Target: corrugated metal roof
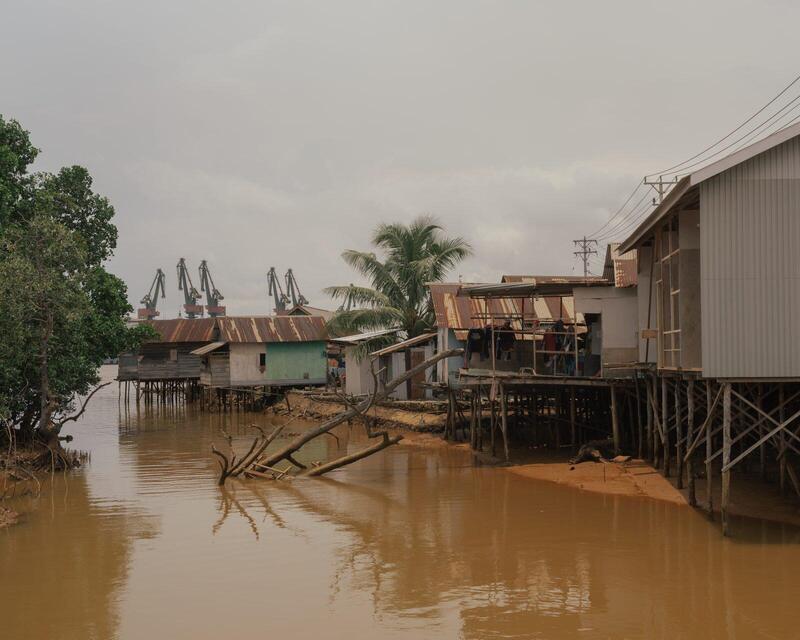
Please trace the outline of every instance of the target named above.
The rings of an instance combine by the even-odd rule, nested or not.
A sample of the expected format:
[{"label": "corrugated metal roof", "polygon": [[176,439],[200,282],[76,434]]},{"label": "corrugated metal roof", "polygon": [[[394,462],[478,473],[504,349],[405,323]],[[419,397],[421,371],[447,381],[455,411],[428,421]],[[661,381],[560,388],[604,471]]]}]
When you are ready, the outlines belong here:
[{"label": "corrugated metal roof", "polygon": [[535,297],[571,297],[574,287],[599,286],[610,286],[610,282],[600,277],[562,277],[540,280],[532,277],[530,281],[524,282],[503,283],[497,284],[466,285],[461,288],[461,294],[475,298],[498,299],[508,298],[515,299]]},{"label": "corrugated metal roof", "polygon": [[331,342],[338,344],[351,345],[355,345],[375,338],[399,332],[402,329],[396,328],[392,329],[387,329],[379,330],[335,338],[331,339]]},{"label": "corrugated metal roof", "polygon": [[436,337],[436,333],[426,333],[420,335],[373,352],[369,355],[376,357],[393,353],[417,345],[424,344]]},{"label": "corrugated metal roof", "polygon": [[[457,339],[462,339],[469,328],[483,328],[489,321],[486,317],[487,307],[490,316],[496,322],[505,317],[520,317],[522,310],[521,299],[512,297],[483,299],[469,297],[462,288],[468,286],[461,283],[429,283],[435,313],[437,328],[455,329]],[[524,309],[526,322],[537,320],[550,320],[560,318],[570,322],[574,317],[574,301],[572,296],[535,298],[531,307],[531,298],[524,296],[526,300]],[[516,328],[522,328],[518,319],[511,323]]]},{"label": "corrugated metal roof", "polygon": [[300,342],[328,340],[324,318],[317,316],[281,316],[259,317],[228,317],[216,318],[219,329],[219,339],[226,342],[243,343]]},{"label": "corrugated metal roof", "polygon": [[545,284],[574,284],[597,281],[603,279],[593,276],[586,278],[582,276],[548,275],[503,275],[501,279],[501,283],[505,283],[512,284],[516,283]]},{"label": "corrugated metal roof", "polygon": [[182,318],[175,319],[142,321],[155,329],[161,336],[161,342],[179,343],[182,342],[207,342],[213,340],[214,336],[215,318],[198,318],[194,319]]},{"label": "corrugated metal roof", "polygon": [[638,282],[638,252],[633,250],[620,254],[619,249],[621,243],[610,243],[607,248],[604,270],[604,278],[614,282],[614,286],[618,288],[624,288],[636,286]]},{"label": "corrugated metal roof", "polygon": [[322,317],[326,322],[332,318],[335,312],[330,310],[314,307],[307,305],[301,305],[299,304],[278,315],[288,315],[299,316],[301,315],[316,316]]}]

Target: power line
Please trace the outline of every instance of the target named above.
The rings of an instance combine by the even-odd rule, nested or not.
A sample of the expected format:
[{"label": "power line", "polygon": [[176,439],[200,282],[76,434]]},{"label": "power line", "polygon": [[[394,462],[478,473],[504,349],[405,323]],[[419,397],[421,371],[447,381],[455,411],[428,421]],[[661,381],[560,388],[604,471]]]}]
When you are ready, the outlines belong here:
[{"label": "power line", "polygon": [[595,236],[605,229],[611,222],[615,218],[621,213],[639,190],[643,186],[644,186],[642,182],[639,182],[631,193],[625,201],[614,214],[598,229],[594,233],[590,234],[591,237]]},{"label": "power line", "polygon": [[718,145],[740,130],[757,117],[782,96],[794,85],[800,80],[800,75],[799,75],[767,103],[733,130],[712,144],[693,156],[685,160],[666,169],[648,174],[648,176],[663,175],[667,175],[674,170],[698,158]]},{"label": "power line", "polygon": [[[760,125],[743,136],[735,140],[726,146],[721,148],[712,154],[695,162],[685,166],[681,170],[682,172],[693,168],[703,164],[713,158],[726,151],[754,133],[782,112],[782,111],[795,102],[800,99],[800,95],[797,96]],[[686,173],[682,173],[679,175],[689,175]]]},{"label": "power line", "polygon": [[635,216],[641,213],[641,204],[650,197],[650,193],[645,193],[643,197],[636,203],[629,213],[618,221],[613,227],[608,229],[605,233],[599,236],[595,235],[598,240],[602,240],[617,234],[622,227],[626,225],[625,221],[631,218],[631,216]]},{"label": "power line", "polygon": [[[647,202],[642,208],[637,211],[635,216],[625,225],[615,230],[614,235],[621,237],[625,236],[639,225],[654,204],[655,203]],[[611,236],[606,237],[599,240],[607,240],[611,238]]]},{"label": "power line", "polygon": [[[782,120],[800,108],[800,104],[797,104],[790,110],[782,116],[770,124],[762,133],[766,134],[765,137],[781,130],[796,120],[797,118],[793,119],[790,123],[773,131],[771,133],[767,133],[776,125]],[[745,141],[733,150],[734,153],[738,151],[751,143],[752,139]],[[799,95],[795,100],[800,99]],[[766,123],[769,121],[765,121],[761,126]]]}]

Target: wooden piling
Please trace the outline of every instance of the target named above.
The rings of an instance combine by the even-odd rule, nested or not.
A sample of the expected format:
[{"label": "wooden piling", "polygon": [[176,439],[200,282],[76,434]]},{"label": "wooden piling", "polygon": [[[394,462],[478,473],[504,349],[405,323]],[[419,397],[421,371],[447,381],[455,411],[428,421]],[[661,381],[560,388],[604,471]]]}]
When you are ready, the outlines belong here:
[{"label": "wooden piling", "polygon": [[713,518],[713,503],[712,494],[713,478],[711,456],[713,455],[712,436],[712,425],[713,421],[710,417],[713,410],[712,389],[712,385],[711,381],[707,381],[706,385],[707,407],[707,416],[705,432],[706,444],[706,461],[705,465],[706,475],[706,497],[707,509],[709,517]]},{"label": "wooden piling", "polygon": [[[690,444],[693,442],[694,432],[695,409],[694,402],[694,379],[689,379],[687,383],[686,401],[687,407],[687,429],[686,442]],[[686,461],[686,471],[688,487],[688,498],[690,506],[696,506],[696,493],[694,472],[692,454]]]},{"label": "wooden piling", "polygon": [[661,380],[662,402],[661,402],[663,439],[662,454],[663,458],[662,465],[662,470],[665,477],[669,477],[670,469],[670,455],[671,455],[669,443],[669,421],[668,398],[668,383],[666,377],[662,376]]},{"label": "wooden piling", "polygon": [[620,452],[620,439],[618,414],[615,387],[612,383],[610,387],[610,399],[612,427],[612,432],[615,454],[617,456]]},{"label": "wooden piling", "polygon": [[571,444],[573,451],[577,449],[576,422],[576,395],[575,388],[571,386],[570,391],[570,428]]},{"label": "wooden piling", "polygon": [[636,373],[634,378],[635,384],[636,414],[638,438],[638,458],[643,460],[644,456],[645,445],[644,438],[644,430],[641,407],[640,384],[638,373]]},{"label": "wooden piling", "polygon": [[508,442],[508,411],[506,391],[503,385],[500,384],[501,419],[501,429],[503,440],[505,459],[507,462],[510,460]]},{"label": "wooden piling", "polygon": [[[786,433],[781,429],[780,436],[779,467],[779,482],[781,495],[786,495],[787,460],[786,457],[787,452],[786,441]],[[784,384],[780,382],[778,391],[779,413],[778,419],[781,424],[785,424],[785,395]]]},{"label": "wooden piling", "polygon": [[683,489],[684,485],[683,470],[684,472],[683,449],[683,433],[681,399],[681,379],[676,377],[674,391],[675,405],[676,441],[676,468],[677,480],[676,485],[679,490]]},{"label": "wooden piling", "polygon": [[731,385],[728,381],[724,383],[723,410],[723,442],[722,465],[723,470],[721,474],[722,489],[721,502],[721,510],[722,532],[723,536],[729,536],[729,525],[730,489],[730,469],[724,470],[730,462],[731,456]]}]

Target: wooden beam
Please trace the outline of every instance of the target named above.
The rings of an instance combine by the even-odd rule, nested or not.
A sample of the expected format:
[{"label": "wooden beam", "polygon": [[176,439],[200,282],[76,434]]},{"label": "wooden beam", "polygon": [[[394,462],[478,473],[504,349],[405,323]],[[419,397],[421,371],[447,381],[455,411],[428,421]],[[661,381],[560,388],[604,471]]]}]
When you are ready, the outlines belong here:
[{"label": "wooden beam", "polygon": [[724,385],[723,408],[723,469],[721,473],[722,488],[721,507],[722,532],[724,537],[729,535],[730,480],[731,433],[731,384],[725,381]]}]

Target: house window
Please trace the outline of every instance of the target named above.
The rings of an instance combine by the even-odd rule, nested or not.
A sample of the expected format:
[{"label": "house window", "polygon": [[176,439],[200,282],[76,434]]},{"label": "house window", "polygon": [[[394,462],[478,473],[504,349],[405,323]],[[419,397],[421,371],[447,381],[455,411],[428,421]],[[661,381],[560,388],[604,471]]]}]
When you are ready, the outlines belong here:
[{"label": "house window", "polygon": [[177,349],[170,349],[170,351],[169,355],[170,361],[177,361]]},{"label": "house window", "polygon": [[266,353],[260,353],[259,356],[259,368],[262,372],[265,370],[266,362]]}]

